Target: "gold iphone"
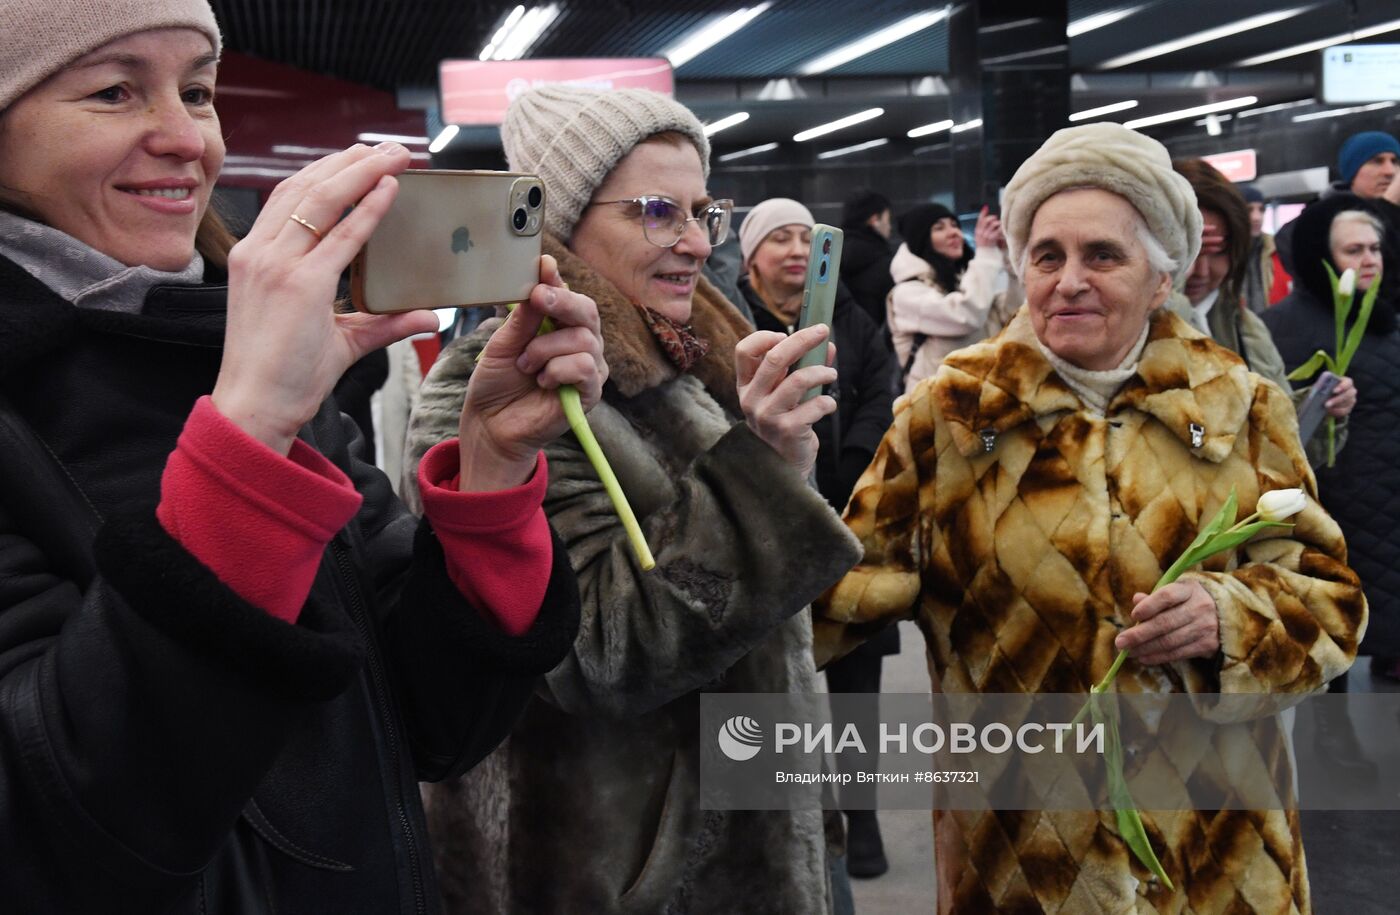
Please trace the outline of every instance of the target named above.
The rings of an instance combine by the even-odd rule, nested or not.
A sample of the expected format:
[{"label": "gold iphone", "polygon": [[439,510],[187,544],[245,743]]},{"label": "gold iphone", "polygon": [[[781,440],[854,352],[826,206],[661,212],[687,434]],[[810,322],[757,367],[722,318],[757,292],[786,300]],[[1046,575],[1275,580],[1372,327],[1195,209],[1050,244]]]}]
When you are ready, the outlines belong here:
[{"label": "gold iphone", "polygon": [[410,170],[398,175],[399,191],[393,204],[351,266],[351,300],[357,311],[378,314],[449,307],[490,306],[523,301],[538,282],[546,187],[537,175],[488,171]]}]

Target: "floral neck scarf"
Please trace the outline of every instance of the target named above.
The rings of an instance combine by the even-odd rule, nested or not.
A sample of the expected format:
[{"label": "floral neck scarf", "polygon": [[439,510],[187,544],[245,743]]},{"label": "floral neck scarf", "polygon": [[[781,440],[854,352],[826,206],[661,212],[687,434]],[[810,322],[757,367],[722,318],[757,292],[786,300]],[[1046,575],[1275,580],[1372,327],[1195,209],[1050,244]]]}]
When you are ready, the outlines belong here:
[{"label": "floral neck scarf", "polygon": [[652,309],[638,303],[634,303],[668,360],[682,373],[688,372],[697,361],[709,352],[710,344],[695,334],[690,325],[679,323]]}]

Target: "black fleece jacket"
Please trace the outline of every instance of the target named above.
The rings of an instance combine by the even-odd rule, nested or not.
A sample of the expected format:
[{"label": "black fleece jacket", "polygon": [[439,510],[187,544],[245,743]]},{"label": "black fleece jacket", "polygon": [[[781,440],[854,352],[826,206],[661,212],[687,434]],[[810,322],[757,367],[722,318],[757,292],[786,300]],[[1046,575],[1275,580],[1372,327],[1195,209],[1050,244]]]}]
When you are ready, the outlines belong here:
[{"label": "black fleece jacket", "polygon": [[560,543],[540,616],[524,637],[507,638],[454,589],[433,531],[397,503],[383,474],[358,459],[355,427],[328,402],[300,435],[348,474],[364,498],[362,509],[329,546],[298,622],[291,626],[244,602],[170,537],[154,516],[162,469],[194,400],[210,390],[219,365],[225,291],[222,287],[156,289],[141,316],[74,309],[8,261],[0,258],[0,578],[0,909],[28,913],[432,913],[439,907],[416,782],[459,775],[496,746],[511,727],[538,677],[564,657],[578,628],[578,589]]}]

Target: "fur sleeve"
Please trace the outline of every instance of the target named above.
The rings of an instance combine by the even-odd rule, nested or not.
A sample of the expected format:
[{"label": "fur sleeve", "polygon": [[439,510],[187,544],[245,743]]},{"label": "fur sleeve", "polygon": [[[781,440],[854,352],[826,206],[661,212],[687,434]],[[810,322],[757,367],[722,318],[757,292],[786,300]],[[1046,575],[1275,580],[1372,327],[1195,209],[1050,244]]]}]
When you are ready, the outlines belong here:
[{"label": "fur sleeve", "polygon": [[[863,548],[863,560],[813,605],[814,650],[818,667],[842,656],[891,623],[912,617],[920,590],[920,478],[911,443],[911,432],[922,426],[931,403],[928,397],[903,397],[896,402],[894,422],[879,445],[874,460],[859,479],[843,518]],[[932,436],[931,420],[927,432]]]},{"label": "fur sleeve", "polygon": [[[1347,551],[1340,528],[1317,502],[1317,486],[1298,441],[1296,419],[1290,399],[1271,384],[1257,383],[1249,424],[1249,454],[1255,468],[1260,492],[1285,488],[1303,488],[1309,497],[1306,509],[1294,518],[1293,528],[1268,529],[1242,548],[1238,566],[1229,571],[1188,573],[1183,579],[1199,581],[1213,597],[1219,610],[1221,653],[1211,662],[1187,662],[1176,665],[1192,693],[1281,693],[1301,696],[1320,690],[1352,664],[1366,625],[1368,610],[1357,576],[1347,565]],[[1254,511],[1254,505],[1240,504],[1241,517]]]}]

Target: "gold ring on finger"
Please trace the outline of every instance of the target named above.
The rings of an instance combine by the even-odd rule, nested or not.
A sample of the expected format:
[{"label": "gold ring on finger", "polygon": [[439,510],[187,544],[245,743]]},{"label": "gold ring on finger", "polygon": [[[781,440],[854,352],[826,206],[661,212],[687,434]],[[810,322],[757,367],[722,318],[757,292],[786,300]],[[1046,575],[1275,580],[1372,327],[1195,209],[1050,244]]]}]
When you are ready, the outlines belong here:
[{"label": "gold ring on finger", "polygon": [[323,238],[322,232],[313,224],[296,213],[292,213],[289,217],[290,220],[304,227],[312,233],[319,240]]}]

